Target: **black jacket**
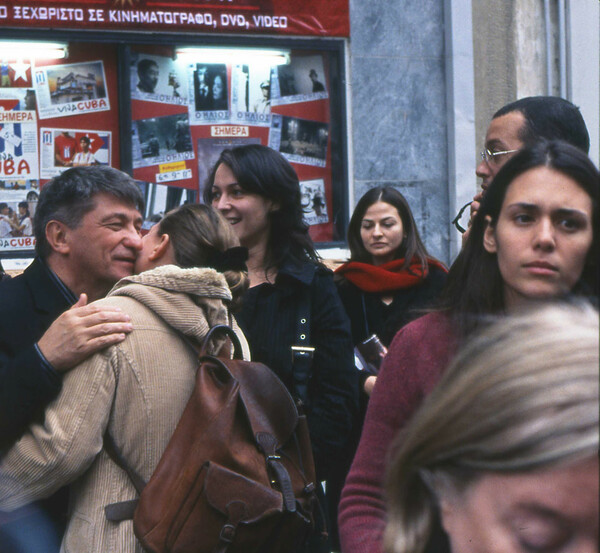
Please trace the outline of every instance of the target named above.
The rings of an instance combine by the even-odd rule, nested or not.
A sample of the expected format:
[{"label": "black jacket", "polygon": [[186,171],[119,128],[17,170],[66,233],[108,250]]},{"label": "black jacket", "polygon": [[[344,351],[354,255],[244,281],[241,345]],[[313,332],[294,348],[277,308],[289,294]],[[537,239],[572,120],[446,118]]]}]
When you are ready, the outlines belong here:
[{"label": "black jacket", "polygon": [[[62,377],[44,360],[36,349],[35,344],[56,318],[71,306],[77,299],[37,257],[22,274],[0,284],[0,442],[2,447],[7,447],[19,437],[30,422],[43,413],[44,407],[60,392]],[[14,521],[0,526],[0,548],[3,553],[23,553],[34,550],[43,553],[58,552],[66,520],[67,489],[63,488],[50,498],[10,513],[9,519]],[[0,521],[5,521],[5,515],[0,514]]]},{"label": "black jacket", "polygon": [[[330,270],[307,261],[300,266],[287,262],[279,271],[274,284],[262,284],[248,290],[245,295],[242,310],[236,317],[249,342],[253,360],[262,362],[271,368],[282,380],[292,395],[299,396],[305,405],[318,475],[322,479],[335,464],[336,458],[349,435],[358,400],[358,385],[354,362],[349,323],[335,288]],[[298,319],[303,317],[302,302],[310,302],[308,318],[310,322],[310,345],[315,348],[310,374],[304,374],[301,367],[293,365],[291,346],[297,344]]]},{"label": "black jacket", "polygon": [[377,335],[385,346],[388,346],[399,329],[424,314],[423,310],[432,307],[434,302],[438,298],[446,280],[447,273],[436,267],[430,267],[428,275],[419,285],[404,289],[399,289],[393,293],[393,302],[387,306],[381,301],[380,294],[365,292],[347,280],[343,278],[336,282],[339,294],[347,314],[351,322],[353,345],[358,344],[373,334]]},{"label": "black jacket", "polygon": [[61,288],[47,267],[37,257],[22,274],[14,278],[4,281],[0,285],[0,443],[4,446],[10,441],[18,437],[32,420],[59,392],[61,385],[61,376],[46,364],[36,350],[34,345],[57,317],[70,307],[75,300],[72,294],[65,288]]}]

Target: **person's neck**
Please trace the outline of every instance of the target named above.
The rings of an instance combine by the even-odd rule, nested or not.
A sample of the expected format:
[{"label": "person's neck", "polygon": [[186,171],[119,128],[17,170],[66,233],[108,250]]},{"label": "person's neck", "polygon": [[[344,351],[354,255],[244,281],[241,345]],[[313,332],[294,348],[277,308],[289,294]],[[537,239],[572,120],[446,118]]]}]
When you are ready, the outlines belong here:
[{"label": "person's neck", "polygon": [[372,259],[371,264],[375,266],[380,266],[394,260],[394,254],[390,254],[390,255],[384,257],[380,257],[372,256]]},{"label": "person's neck", "polygon": [[509,290],[505,290],[504,295],[504,312],[508,315],[512,315],[533,308],[550,299],[551,298],[534,298],[521,295]]},{"label": "person's neck", "polygon": [[265,269],[266,263],[267,245],[266,241],[263,241],[248,247],[249,256],[247,261],[248,275],[250,283],[249,286],[251,287],[268,282],[273,283],[277,274],[276,268],[269,268],[266,272]]},{"label": "person's neck", "polygon": [[82,275],[80,275],[73,271],[63,259],[50,257],[45,260],[47,267],[56,274],[56,275],[77,298],[83,293],[87,294],[88,303],[105,297],[109,291],[110,287],[103,286],[98,283],[91,282]]}]

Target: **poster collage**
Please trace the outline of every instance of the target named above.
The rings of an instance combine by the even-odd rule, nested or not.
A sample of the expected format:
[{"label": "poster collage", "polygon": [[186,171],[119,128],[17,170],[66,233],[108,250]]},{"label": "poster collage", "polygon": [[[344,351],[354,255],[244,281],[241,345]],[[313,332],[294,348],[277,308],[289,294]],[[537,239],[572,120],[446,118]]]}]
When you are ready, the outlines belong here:
[{"label": "poster collage", "polygon": [[[185,63],[172,56],[142,53],[133,51],[130,71],[130,91],[132,103],[132,123],[131,146],[134,178],[146,183],[146,196],[150,204],[146,216],[150,219],[194,197],[208,177],[208,172],[223,149],[243,144],[262,143],[274,148],[299,168],[305,166],[307,171],[299,170],[306,222],[310,225],[329,223],[327,189],[324,177],[328,151],[329,125],[323,115],[311,119],[311,109],[285,110],[297,104],[311,105],[328,98],[323,57],[318,54],[293,57],[288,65],[275,66],[214,63]],[[90,115],[119,109],[110,102],[105,61],[100,59],[37,66],[34,60],[19,58],[15,52],[15,59],[0,59],[0,257],[22,252],[34,253],[33,223],[40,186],[70,167],[119,163],[110,157],[119,143],[118,128],[110,123],[86,125]]]},{"label": "poster collage", "polygon": [[0,252],[31,251],[35,245],[32,222],[35,213],[41,180],[53,178],[68,167],[111,163],[111,132],[73,128],[68,123],[59,127],[45,127],[44,120],[110,110],[103,61],[36,67],[34,60],[16,58],[0,60]]},{"label": "poster collage", "polygon": [[[222,150],[241,144],[263,143],[277,150],[292,163],[320,168],[326,168],[329,127],[327,123],[277,113],[278,107],[324,99],[328,99],[323,58],[319,55],[293,57],[289,65],[269,66],[260,64],[186,63],[168,56],[134,52],[131,65],[131,98],[134,105],[132,127],[132,147],[134,176],[156,188],[151,198],[150,216],[157,216],[174,206],[173,201],[182,202],[182,194],[160,192],[160,185],[187,187],[185,181],[191,178],[195,190],[200,182],[200,192]],[[324,179],[313,179],[305,181],[301,179],[302,195],[306,221],[310,225],[329,223]]]}]

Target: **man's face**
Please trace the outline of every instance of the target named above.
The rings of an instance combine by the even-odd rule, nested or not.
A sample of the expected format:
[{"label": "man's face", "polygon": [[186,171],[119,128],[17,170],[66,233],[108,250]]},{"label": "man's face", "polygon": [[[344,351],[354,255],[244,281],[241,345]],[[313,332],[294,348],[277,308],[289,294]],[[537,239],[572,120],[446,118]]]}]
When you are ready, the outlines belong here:
[{"label": "man's face", "polygon": [[158,66],[156,64],[152,64],[144,71],[139,72],[139,78],[143,89],[146,90],[154,91],[155,88],[158,82],[159,72]]},{"label": "man's face", "polygon": [[[521,130],[525,124],[525,118],[521,112],[514,111],[493,119],[488,128],[484,147],[493,153],[497,152],[522,149],[524,145],[520,137]],[[482,160],[476,168],[476,175],[482,179],[482,187],[485,191],[499,170],[508,160],[514,153],[501,155],[495,156],[490,161]]]},{"label": "man's face", "polygon": [[133,206],[105,193],[99,193],[94,197],[96,208],[84,215],[78,227],[71,229],[65,227],[66,241],[68,248],[67,260],[71,272],[75,275],[82,289],[72,291],[76,293],[86,292],[91,299],[103,297],[114,284],[122,278],[133,274],[137,256],[142,246],[141,236],[142,214]]}]

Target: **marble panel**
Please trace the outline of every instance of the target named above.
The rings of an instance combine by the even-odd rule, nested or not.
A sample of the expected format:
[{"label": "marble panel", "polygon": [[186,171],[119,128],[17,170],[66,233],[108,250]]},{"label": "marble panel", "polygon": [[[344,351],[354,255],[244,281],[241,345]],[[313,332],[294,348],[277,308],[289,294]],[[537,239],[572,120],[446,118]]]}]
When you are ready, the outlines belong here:
[{"label": "marble panel", "polygon": [[444,65],[442,60],[377,59],[356,57],[352,59],[352,114],[354,173],[355,180],[399,180],[442,179],[447,174],[446,121]]},{"label": "marble panel", "polygon": [[366,3],[362,0],[350,0],[352,50],[358,55],[381,56],[442,57],[444,52],[444,24],[443,3],[439,0],[370,0]]}]

